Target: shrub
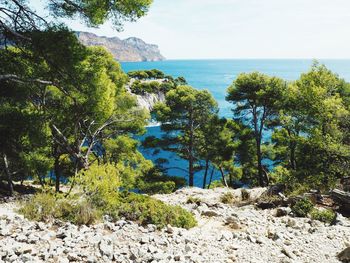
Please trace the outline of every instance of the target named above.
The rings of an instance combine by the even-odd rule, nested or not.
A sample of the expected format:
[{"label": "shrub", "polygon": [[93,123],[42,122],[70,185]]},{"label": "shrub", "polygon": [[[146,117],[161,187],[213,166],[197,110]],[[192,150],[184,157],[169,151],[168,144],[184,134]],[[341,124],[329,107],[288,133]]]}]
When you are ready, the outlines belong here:
[{"label": "shrub", "polygon": [[314,206],[312,202],[308,199],[307,198],[303,198],[295,203],[291,208],[293,213],[294,214],[299,217],[306,217],[311,210],[312,210]]},{"label": "shrub", "polygon": [[166,204],[161,201],[152,198],[148,196],[125,192],[120,195],[120,206],[116,208],[120,217],[124,217],[129,220],[137,221],[141,224],[154,224],[159,227],[163,227],[169,224],[176,227],[182,227],[187,229],[193,227],[197,224],[195,219],[191,213],[182,208],[178,206],[171,206]]},{"label": "shrub", "polygon": [[184,178],[173,176],[169,176],[165,174],[160,170],[156,167],[152,167],[154,168],[149,169],[147,173],[137,179],[136,186],[141,192],[149,194],[168,194],[173,192],[177,189],[184,186],[186,184],[186,180]]},{"label": "shrub", "polygon": [[48,221],[54,219],[59,219],[64,221],[68,221],[80,225],[84,224],[88,225],[93,223],[97,221],[100,217],[99,212],[93,207],[91,203],[87,202],[86,200],[80,201],[73,199],[64,198],[59,195],[55,195],[51,193],[47,192],[48,193],[40,193],[35,195],[29,200],[23,203],[18,211],[22,214],[27,218],[31,220],[40,221]]},{"label": "shrub", "polygon": [[226,192],[228,193],[223,193],[225,194],[221,195],[220,200],[222,203],[227,204],[231,204],[233,203],[235,199],[234,195],[230,192]]},{"label": "shrub", "polygon": [[336,214],[333,210],[327,209],[320,210],[318,209],[313,209],[310,214],[312,219],[321,221],[329,224],[333,224],[336,220],[337,215]]},{"label": "shrub", "polygon": [[88,170],[82,170],[77,176],[76,180],[77,184],[81,187],[83,191],[87,196],[95,201],[102,200],[106,200],[110,198],[110,197],[114,198],[120,186],[119,172],[115,166],[111,164],[97,165],[99,164],[92,164]]},{"label": "shrub", "polygon": [[50,193],[39,193],[34,195],[31,199],[22,203],[19,212],[25,216],[27,218],[31,220],[42,221],[48,221],[54,218],[55,217],[56,209],[56,199],[54,195]]},{"label": "shrub", "polygon": [[197,197],[190,196],[190,198],[189,196],[186,202],[188,204],[195,204],[199,206],[201,202],[201,199]]},{"label": "shrub", "polygon": [[[119,173],[116,167],[111,164],[93,165],[88,169],[79,173],[76,180],[80,190],[75,197],[63,197],[63,195],[55,195],[49,192],[45,193],[37,194],[31,199],[22,205],[20,212],[30,219],[34,220],[45,221],[55,218],[72,222],[76,224],[91,224],[100,219],[102,215],[108,215],[115,219],[123,217],[129,220],[137,221],[142,224],[154,224],[161,228],[169,224],[178,227],[190,228],[196,225],[196,221],[191,213],[178,206],[171,206],[150,197],[133,193],[125,192],[121,193],[117,190],[120,184],[119,177]],[[162,189],[174,189],[175,183],[173,182],[162,182]],[[81,194],[82,190],[84,194]]]},{"label": "shrub", "polygon": [[224,185],[221,180],[216,180],[212,182],[211,183],[209,187],[209,189],[219,188],[224,187]]},{"label": "shrub", "polygon": [[144,182],[139,184],[139,190],[144,193],[151,194],[167,194],[171,193],[175,190],[176,184],[175,186],[175,182],[171,181],[166,181],[168,182]]},{"label": "shrub", "polygon": [[250,199],[250,195],[248,191],[245,189],[241,189],[241,195],[242,201],[248,201]]}]

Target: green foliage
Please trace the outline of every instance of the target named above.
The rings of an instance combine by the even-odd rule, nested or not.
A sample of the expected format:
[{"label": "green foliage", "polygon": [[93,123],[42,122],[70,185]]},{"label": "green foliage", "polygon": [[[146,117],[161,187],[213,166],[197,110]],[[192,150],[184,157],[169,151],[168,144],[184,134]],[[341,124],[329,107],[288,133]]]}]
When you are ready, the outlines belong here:
[{"label": "green foliage", "polygon": [[221,180],[215,180],[211,182],[209,189],[220,188],[224,187],[224,185]]},{"label": "green foliage", "polygon": [[220,198],[220,201],[225,204],[233,204],[235,200],[235,196],[230,192],[228,192],[223,194],[222,194]]},{"label": "green foliage", "polygon": [[143,95],[146,93],[160,93],[158,92],[166,93],[171,90],[178,86],[187,84],[186,80],[182,76],[175,79],[173,77],[165,75],[163,72],[156,69],[151,70],[147,70],[133,71],[128,72],[128,76],[135,80],[132,80],[130,89],[134,94]]},{"label": "green foliage", "polygon": [[127,219],[137,221],[141,224],[154,224],[160,227],[164,227],[168,224],[178,227],[189,228],[196,226],[196,221],[192,214],[179,206],[171,206],[164,203],[158,200],[151,198],[147,196],[130,193],[123,193],[120,198],[121,202],[120,206],[118,208],[118,215]]},{"label": "green foliage", "polygon": [[142,70],[132,71],[128,72],[128,76],[131,78],[140,79],[138,80],[145,79],[164,79],[168,77],[161,71],[157,69],[153,69],[151,70]]},{"label": "green foliage", "polygon": [[140,182],[138,186],[140,186],[138,188],[141,192],[153,195],[154,194],[168,194],[174,192],[176,188],[175,182],[171,181],[161,182],[163,181],[159,181],[157,182]]},{"label": "green foliage", "polygon": [[76,199],[66,199],[61,196],[53,194],[49,192],[35,194],[29,201],[23,202],[20,208],[19,212],[27,218],[31,220],[42,221],[47,221],[55,219],[60,219],[65,221],[69,221],[79,225],[84,224],[88,225],[93,223],[97,221],[100,217],[99,213],[91,204],[86,201],[80,201]]},{"label": "green foliage", "polygon": [[[234,140],[234,133],[232,127],[234,125],[233,121],[228,120],[224,118],[219,118],[217,114],[213,114],[202,127],[201,131],[197,133],[199,142],[197,151],[198,153],[198,157],[206,161],[208,165],[205,166],[205,175],[209,174],[208,173],[209,167],[210,162],[215,168],[219,169],[223,173],[227,171],[231,185],[234,179],[240,179],[240,171],[234,164],[234,151],[236,148],[236,143]],[[203,188],[205,187],[206,177],[204,175],[203,182]]]},{"label": "green foliage", "polygon": [[293,214],[299,217],[305,217],[310,213],[314,206],[312,202],[307,198],[304,198],[298,201],[291,207]]},{"label": "green foliage", "polygon": [[268,179],[262,163],[263,156],[262,149],[262,138],[264,137],[263,132],[269,126],[273,126],[278,118],[278,114],[279,104],[281,100],[283,91],[286,85],[282,79],[265,75],[258,72],[248,73],[241,73],[227,90],[228,94],[226,100],[235,104],[234,113],[235,113],[235,117],[241,121],[241,123],[248,123],[253,132],[256,145],[256,156],[257,160],[256,167],[258,171],[258,181],[260,186],[268,185]]},{"label": "green foliage", "polygon": [[146,93],[157,93],[161,91],[162,90],[161,88],[163,84],[157,81],[144,82],[138,81],[134,81],[131,86],[130,88],[133,93],[135,94],[142,95]]},{"label": "green foliage", "polygon": [[191,213],[178,206],[171,206],[148,196],[125,192],[120,193],[117,189],[120,183],[117,170],[114,165],[108,164],[103,165],[93,165],[86,171],[80,172],[76,181],[81,191],[77,192],[75,196],[71,196],[66,198],[60,195],[55,195],[51,193],[43,193],[37,194],[30,200],[22,205],[20,212],[30,219],[44,221],[56,218],[78,224],[90,224],[101,219],[101,215],[108,215],[117,220],[122,217],[144,224],[154,224],[161,228],[169,224],[178,227],[190,228],[196,225],[196,221]]},{"label": "green foliage", "polygon": [[157,120],[162,122],[161,129],[167,133],[163,138],[156,141],[159,147],[174,152],[184,159],[188,161],[189,186],[193,186],[195,168],[195,164],[199,157],[196,154],[199,150],[202,131],[207,121],[213,115],[217,114],[218,110],[216,102],[208,91],[204,90],[200,91],[188,86],[179,86],[171,90],[166,95],[166,102],[156,104],[154,110]]},{"label": "green foliage", "polygon": [[121,184],[120,181],[119,172],[115,166],[111,164],[97,165],[99,164],[92,164],[88,170],[83,170],[77,175],[76,182],[82,188],[83,192],[94,200],[98,200],[105,201],[105,200],[115,196]]},{"label": "green foliage", "polygon": [[98,26],[103,24],[107,20],[111,20],[116,29],[121,30],[123,21],[134,21],[146,14],[153,0],[128,0],[120,2],[107,3],[103,1],[95,0],[96,1],[78,0],[69,1],[59,0],[53,2],[49,2],[48,6],[50,10],[55,16],[62,17],[73,18],[80,17],[89,26]]},{"label": "green foliage", "polygon": [[173,192],[177,189],[184,186],[186,184],[186,180],[184,178],[166,175],[163,171],[156,167],[152,167],[148,172],[138,179],[136,183],[136,188],[140,190],[142,193],[153,194],[167,194]]},{"label": "green foliage", "polygon": [[337,215],[333,210],[329,209],[321,209],[323,210],[317,209],[313,209],[310,214],[311,218],[322,222],[330,224],[334,224],[336,220]]},{"label": "green foliage", "polygon": [[138,182],[148,174],[153,169],[153,165],[151,161],[145,159],[143,155],[137,150],[138,142],[128,136],[118,136],[117,138],[111,139],[106,140],[104,144],[105,152],[103,158],[105,163],[113,163],[118,171],[121,182],[121,186],[125,189],[129,189],[138,188]]},{"label": "green foliage", "polygon": [[310,71],[301,75],[300,79],[288,85],[281,104],[280,117],[280,127],[274,131],[272,138],[274,144],[275,158],[276,163],[280,164],[289,171],[288,182],[287,186],[291,189],[300,187],[300,183],[305,188],[310,188],[326,190],[334,186],[336,179],[349,175],[349,168],[350,148],[345,139],[347,133],[343,126],[350,113],[346,108],[346,83],[335,74],[322,65],[315,62]]}]

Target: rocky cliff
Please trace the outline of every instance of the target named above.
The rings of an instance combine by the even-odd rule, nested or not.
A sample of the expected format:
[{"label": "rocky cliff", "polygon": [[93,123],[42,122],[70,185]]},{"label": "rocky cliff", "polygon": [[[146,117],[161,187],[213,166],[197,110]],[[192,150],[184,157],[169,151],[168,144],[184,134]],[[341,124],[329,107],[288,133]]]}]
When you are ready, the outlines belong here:
[{"label": "rocky cliff", "polygon": [[[148,111],[152,111],[152,110],[154,106],[157,102],[165,102],[165,95],[163,92],[151,93],[146,92],[145,94],[141,95],[135,94],[131,92],[131,84],[136,80],[132,78],[126,86],[127,91],[131,94],[136,97],[137,105],[141,108],[147,109]],[[155,81],[161,82],[164,80],[152,80]],[[146,80],[145,80],[142,82],[150,82]]]},{"label": "rocky cliff", "polygon": [[127,62],[153,61],[158,61],[166,59],[160,54],[158,46],[153,44],[149,44],[138,38],[132,37],[122,40],[117,37],[110,37],[98,36],[92,33],[82,32],[76,32],[79,39],[84,45],[89,46],[102,46],[108,49],[118,61]]}]

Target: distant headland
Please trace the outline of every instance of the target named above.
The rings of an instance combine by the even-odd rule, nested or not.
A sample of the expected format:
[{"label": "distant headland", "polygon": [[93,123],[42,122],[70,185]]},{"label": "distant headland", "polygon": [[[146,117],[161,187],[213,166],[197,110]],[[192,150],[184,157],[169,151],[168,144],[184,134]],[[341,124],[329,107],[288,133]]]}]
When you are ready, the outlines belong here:
[{"label": "distant headland", "polygon": [[157,45],[151,44],[146,43],[141,39],[135,37],[131,37],[123,40],[117,37],[113,37],[97,36],[96,34],[85,32],[80,32],[76,32],[78,38],[84,45],[89,46],[103,46],[109,50],[113,55],[115,59],[121,62],[130,62],[153,61],[160,61],[166,58],[161,54],[159,49]]}]

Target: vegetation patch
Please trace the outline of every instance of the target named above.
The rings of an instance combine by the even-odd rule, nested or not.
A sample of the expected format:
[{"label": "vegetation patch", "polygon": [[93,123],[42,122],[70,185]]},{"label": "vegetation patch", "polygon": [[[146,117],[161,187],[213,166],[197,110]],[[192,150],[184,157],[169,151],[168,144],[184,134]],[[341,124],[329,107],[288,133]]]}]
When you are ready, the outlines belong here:
[{"label": "vegetation patch", "polygon": [[241,191],[241,195],[242,201],[246,201],[250,200],[250,194],[246,189],[242,189]]},{"label": "vegetation patch", "polygon": [[75,224],[82,225],[82,224],[89,225],[94,223],[101,218],[101,211],[93,207],[93,205],[85,200],[79,200],[71,198],[67,199],[60,195],[56,195],[47,191],[46,193],[40,193],[36,194],[29,200],[23,203],[22,204],[19,210],[20,213],[24,215],[27,219],[38,221],[42,221],[46,222],[54,219],[58,219],[71,222]]},{"label": "vegetation patch", "polygon": [[225,204],[233,204],[235,200],[235,199],[234,195],[230,192],[229,192],[222,194],[220,198],[220,201]]},{"label": "vegetation patch", "polygon": [[210,183],[212,184],[209,185],[209,189],[220,188],[224,187],[224,185],[221,180],[216,180]]},{"label": "vegetation patch", "polygon": [[314,206],[314,205],[308,198],[304,198],[298,201],[291,207],[293,214],[299,217],[305,217],[310,213]]},{"label": "vegetation patch", "polygon": [[78,174],[76,180],[78,190],[77,194],[65,197],[61,194],[55,194],[48,192],[35,194],[29,201],[23,203],[19,212],[29,219],[40,221],[46,221],[54,219],[58,219],[71,222],[77,224],[91,224],[101,219],[103,215],[107,215],[116,220],[123,217],[129,220],[135,221],[143,225],[150,224],[154,224],[161,228],[169,224],[176,227],[191,228],[197,224],[193,215],[181,207],[168,205],[161,201],[150,197],[146,195],[142,195],[125,191],[119,193],[118,188],[120,185],[119,172],[112,164],[94,165],[89,169]]},{"label": "vegetation patch", "polygon": [[176,227],[182,227],[188,229],[194,227],[197,223],[194,217],[191,213],[184,209],[179,206],[174,206],[168,205],[159,200],[157,200],[145,195],[140,195],[132,193],[125,193],[120,194],[120,206],[117,208],[119,217],[125,217],[126,219],[136,221],[143,225],[148,224],[154,224],[159,227],[163,227],[169,224]]},{"label": "vegetation patch", "polygon": [[312,219],[320,221],[326,223],[331,224],[335,223],[337,215],[336,214],[333,210],[327,209],[319,210],[321,209],[313,209],[310,214]]},{"label": "vegetation patch", "polygon": [[188,198],[186,202],[188,204],[195,204],[199,206],[201,202],[202,202],[200,198],[191,196],[189,197]]}]

